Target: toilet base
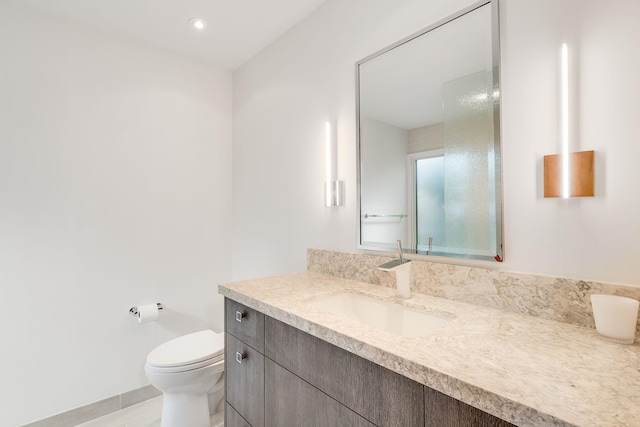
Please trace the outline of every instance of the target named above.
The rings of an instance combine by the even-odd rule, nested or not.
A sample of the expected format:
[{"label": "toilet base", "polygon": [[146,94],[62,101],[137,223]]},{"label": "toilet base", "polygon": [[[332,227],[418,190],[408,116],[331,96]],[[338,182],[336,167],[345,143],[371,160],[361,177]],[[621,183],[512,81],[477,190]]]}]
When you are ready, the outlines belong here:
[{"label": "toilet base", "polygon": [[[211,427],[210,412],[210,405],[215,412],[220,400],[224,400],[224,362],[222,354],[202,361],[191,363],[178,364],[174,366],[168,365],[161,356],[165,348],[161,346],[151,352],[145,365],[145,372],[152,385],[163,392],[163,402],[162,415],[160,423],[161,427]],[[150,358],[156,360],[156,364],[150,363]],[[190,335],[173,340],[178,341]],[[173,351],[179,355],[181,351]],[[222,345],[221,338],[218,344]],[[208,396],[213,392],[214,396]]]},{"label": "toilet base", "polygon": [[161,422],[161,427],[211,427],[209,409],[209,404],[207,395],[200,395],[173,393],[164,393]]}]

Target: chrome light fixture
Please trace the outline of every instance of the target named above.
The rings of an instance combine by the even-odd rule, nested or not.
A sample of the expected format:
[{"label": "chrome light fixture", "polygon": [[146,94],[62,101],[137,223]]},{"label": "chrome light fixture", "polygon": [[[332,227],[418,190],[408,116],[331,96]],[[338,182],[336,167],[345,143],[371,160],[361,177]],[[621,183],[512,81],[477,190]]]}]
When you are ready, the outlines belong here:
[{"label": "chrome light fixture", "polygon": [[325,124],[325,161],[326,177],[324,194],[325,206],[328,207],[342,206],[344,203],[344,181],[336,179],[337,171],[337,146],[332,127],[331,122],[327,121]]}]

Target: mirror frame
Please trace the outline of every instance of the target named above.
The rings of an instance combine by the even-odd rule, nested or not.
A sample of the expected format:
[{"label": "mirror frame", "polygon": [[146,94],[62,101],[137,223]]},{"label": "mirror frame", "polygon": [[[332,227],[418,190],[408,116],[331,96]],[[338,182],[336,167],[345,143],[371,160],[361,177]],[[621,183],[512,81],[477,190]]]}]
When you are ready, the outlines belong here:
[{"label": "mirror frame", "polygon": [[501,73],[500,60],[499,0],[481,0],[380,50],[356,62],[355,66],[356,106],[357,178],[357,212],[358,216],[357,239],[357,249],[381,252],[397,252],[396,245],[391,243],[387,246],[368,246],[362,244],[362,214],[361,175],[361,152],[360,89],[360,66],[365,63],[436,29],[485,5],[491,4],[492,54],[492,63],[494,68],[493,85],[499,89],[498,101],[493,103],[495,169],[496,213],[496,243],[497,253],[493,256],[469,254],[448,253],[436,255],[429,255],[424,251],[403,247],[403,253],[419,255],[415,258],[431,259],[440,257],[503,262],[504,257],[503,238],[503,226],[502,157],[501,124],[501,95],[500,77]]}]

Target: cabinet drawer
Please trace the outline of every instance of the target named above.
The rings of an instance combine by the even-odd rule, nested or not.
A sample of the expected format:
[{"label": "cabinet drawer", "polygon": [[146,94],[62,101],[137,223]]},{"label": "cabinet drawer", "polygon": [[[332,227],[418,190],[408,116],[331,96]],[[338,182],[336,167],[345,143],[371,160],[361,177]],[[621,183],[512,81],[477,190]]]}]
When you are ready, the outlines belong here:
[{"label": "cabinet drawer", "polygon": [[225,414],[224,412],[225,420],[224,427],[253,427],[245,420],[234,410],[232,406],[227,403],[225,406]]},{"label": "cabinet drawer", "polygon": [[265,419],[267,427],[331,427],[335,426],[346,427],[376,427],[365,419],[269,359],[265,359]]},{"label": "cabinet drawer", "polygon": [[233,335],[226,333],[225,351],[226,389],[226,400],[238,413],[242,417],[254,427],[264,427],[264,356],[255,349],[234,337]]},{"label": "cabinet drawer", "polygon": [[264,352],[264,322],[265,316],[263,314],[232,300],[225,298],[225,331],[254,348],[260,352]]},{"label": "cabinet drawer", "polygon": [[422,385],[403,376],[267,316],[265,322],[265,356],[269,358],[368,420],[381,427],[389,426],[424,427],[424,389]]}]

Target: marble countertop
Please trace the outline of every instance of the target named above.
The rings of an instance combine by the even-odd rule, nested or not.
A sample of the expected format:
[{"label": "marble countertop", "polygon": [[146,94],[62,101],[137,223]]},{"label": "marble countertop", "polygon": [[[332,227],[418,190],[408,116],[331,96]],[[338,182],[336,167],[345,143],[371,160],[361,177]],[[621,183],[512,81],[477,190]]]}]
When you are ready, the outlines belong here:
[{"label": "marble countertop", "polygon": [[[640,344],[624,345],[611,342],[599,337],[596,330],[414,293],[406,300],[397,298],[393,289],[311,272],[305,272],[220,285],[219,290],[221,294],[414,380],[519,426],[640,426]],[[393,335],[350,319],[307,306],[308,301],[315,297],[344,292],[357,293],[455,317],[452,321],[424,337],[410,338]]]}]

